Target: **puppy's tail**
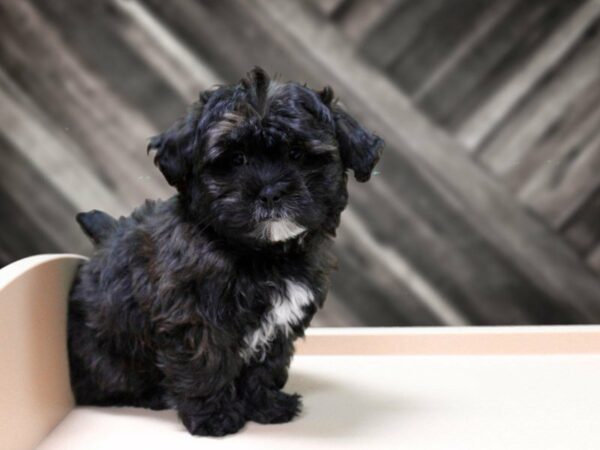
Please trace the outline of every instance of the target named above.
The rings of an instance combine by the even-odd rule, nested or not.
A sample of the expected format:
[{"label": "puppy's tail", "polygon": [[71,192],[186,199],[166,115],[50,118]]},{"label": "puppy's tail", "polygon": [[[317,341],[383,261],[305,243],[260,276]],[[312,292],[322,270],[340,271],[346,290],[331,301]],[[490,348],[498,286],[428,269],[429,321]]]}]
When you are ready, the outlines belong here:
[{"label": "puppy's tail", "polygon": [[115,229],[117,224],[117,220],[108,214],[98,210],[94,210],[87,212],[76,214],[76,220],[86,235],[97,245],[106,239]]}]

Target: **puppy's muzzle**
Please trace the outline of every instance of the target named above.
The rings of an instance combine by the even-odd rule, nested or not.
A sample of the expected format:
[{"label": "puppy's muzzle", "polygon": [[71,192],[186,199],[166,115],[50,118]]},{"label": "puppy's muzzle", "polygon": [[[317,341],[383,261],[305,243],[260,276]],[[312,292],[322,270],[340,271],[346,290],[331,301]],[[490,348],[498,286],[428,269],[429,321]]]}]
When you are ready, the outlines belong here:
[{"label": "puppy's muzzle", "polygon": [[258,196],[260,203],[265,207],[269,208],[273,208],[280,205],[283,201],[288,192],[289,187],[289,183],[281,182],[277,182],[279,183],[268,184],[263,187]]}]

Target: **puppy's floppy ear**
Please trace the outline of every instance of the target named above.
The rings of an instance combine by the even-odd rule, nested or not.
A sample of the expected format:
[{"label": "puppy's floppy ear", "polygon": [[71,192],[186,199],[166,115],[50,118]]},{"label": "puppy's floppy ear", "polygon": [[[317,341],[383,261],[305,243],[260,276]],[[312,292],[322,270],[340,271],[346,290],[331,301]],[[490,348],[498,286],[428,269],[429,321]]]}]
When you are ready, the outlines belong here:
[{"label": "puppy's floppy ear", "polygon": [[368,181],[374,168],[381,156],[385,142],[379,137],[366,129],[351,116],[335,101],[333,90],[327,85],[319,94],[323,103],[327,105],[331,110],[335,126],[335,130],[341,157],[345,168],[350,169],[354,172],[355,178],[360,182],[364,182]]},{"label": "puppy's floppy ear", "polygon": [[156,150],[154,162],[164,176],[168,183],[177,188],[180,192],[184,189],[187,180],[190,175],[193,162],[193,153],[199,141],[199,136],[198,125],[206,98],[204,93],[198,102],[194,103],[187,115],[177,121],[164,132],[151,138],[147,148],[148,153],[153,150]]}]

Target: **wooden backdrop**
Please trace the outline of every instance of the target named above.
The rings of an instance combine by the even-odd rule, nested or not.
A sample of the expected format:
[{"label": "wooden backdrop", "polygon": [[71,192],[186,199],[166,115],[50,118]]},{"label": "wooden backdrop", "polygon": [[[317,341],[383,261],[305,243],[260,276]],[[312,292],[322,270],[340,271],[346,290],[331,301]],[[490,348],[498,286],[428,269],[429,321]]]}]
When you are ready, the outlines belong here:
[{"label": "wooden backdrop", "polygon": [[72,218],[77,211],[97,208],[122,215],[146,198],[167,197],[172,193],[144,152],[148,137],[168,126],[203,89],[220,82],[235,82],[255,64],[316,88],[329,83],[351,111],[389,143],[377,175],[366,185],[351,184],[351,206],[345,213],[336,246],[341,270],[334,276],[332,294],[316,323],[334,325],[418,325],[580,323],[600,322],[600,67],[599,0],[196,0],[85,1],[81,0],[0,0],[0,264],[41,252],[90,252],[90,247]]}]

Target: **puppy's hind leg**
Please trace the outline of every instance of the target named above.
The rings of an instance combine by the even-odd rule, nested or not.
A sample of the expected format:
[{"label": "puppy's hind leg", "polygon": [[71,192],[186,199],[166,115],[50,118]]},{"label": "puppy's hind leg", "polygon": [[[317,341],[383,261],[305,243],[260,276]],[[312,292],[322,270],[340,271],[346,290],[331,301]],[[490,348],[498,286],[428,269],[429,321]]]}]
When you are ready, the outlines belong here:
[{"label": "puppy's hind leg", "polygon": [[169,406],[165,398],[165,394],[163,388],[155,388],[137,393],[129,393],[131,392],[114,394],[105,398],[105,406],[124,406],[144,408],[155,410],[162,410],[169,409]]},{"label": "puppy's hind leg", "polygon": [[232,345],[227,343],[227,336],[205,338],[211,341],[213,345],[204,347],[200,353],[193,343],[203,340],[193,337],[199,333],[191,328],[186,331],[181,331],[168,337],[168,341],[178,344],[174,346],[165,346],[158,354],[158,362],[164,376],[163,384],[165,388],[169,404],[175,407],[182,422],[191,434],[206,436],[222,436],[234,433],[241,429],[247,421],[243,401],[238,394],[237,387],[234,382],[238,375],[241,367],[241,358],[232,351]]}]

